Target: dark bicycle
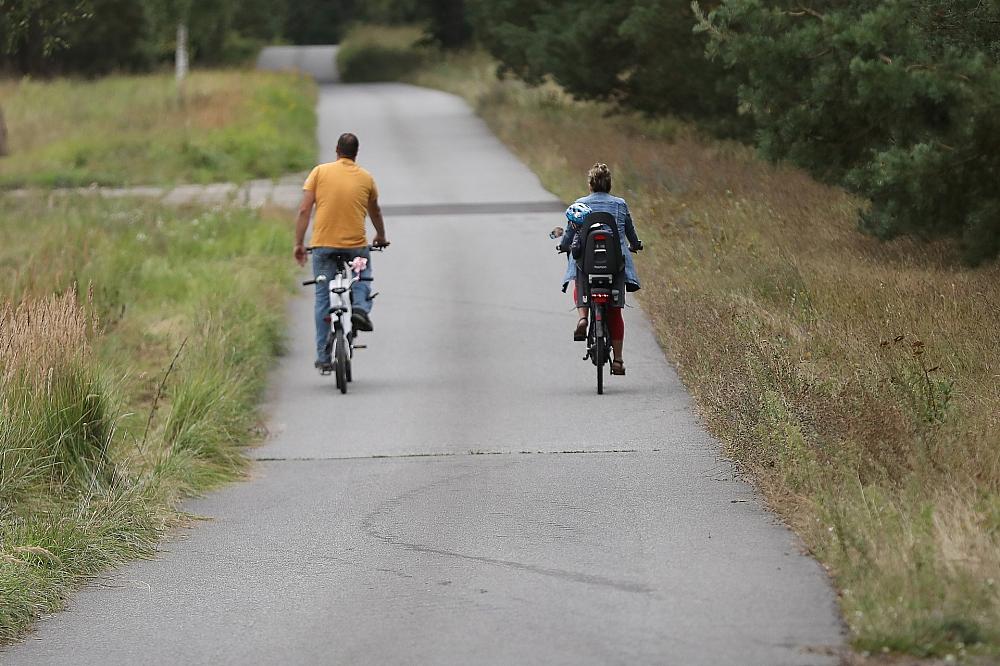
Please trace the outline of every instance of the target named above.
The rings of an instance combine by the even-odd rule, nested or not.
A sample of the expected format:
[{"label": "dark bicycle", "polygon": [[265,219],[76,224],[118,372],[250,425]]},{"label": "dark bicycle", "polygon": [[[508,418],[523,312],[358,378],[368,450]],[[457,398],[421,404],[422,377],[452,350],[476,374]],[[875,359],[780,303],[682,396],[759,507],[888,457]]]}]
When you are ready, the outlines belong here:
[{"label": "dark bicycle", "polygon": [[[604,368],[610,359],[611,347],[610,330],[607,323],[607,310],[611,307],[624,307],[626,295],[624,280],[625,264],[619,232],[614,216],[603,212],[591,212],[586,218],[582,228],[576,233],[582,235],[574,243],[573,255],[576,261],[577,285],[581,302],[589,309],[589,322],[587,340],[587,351],[583,359],[593,362],[597,372],[597,394],[604,394]],[[550,234],[551,239],[561,237],[564,233],[562,228],[557,227]],[[556,251],[567,252],[571,250],[561,244]],[[641,240],[633,252],[643,249]]]}]

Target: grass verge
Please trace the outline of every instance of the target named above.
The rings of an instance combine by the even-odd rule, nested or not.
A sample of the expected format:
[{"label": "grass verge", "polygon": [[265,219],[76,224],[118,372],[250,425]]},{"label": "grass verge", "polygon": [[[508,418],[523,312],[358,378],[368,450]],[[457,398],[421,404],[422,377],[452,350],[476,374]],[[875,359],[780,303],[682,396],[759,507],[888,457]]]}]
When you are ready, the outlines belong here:
[{"label": "grass verge", "polygon": [[964,268],[953,245],[906,240],[879,242],[856,231],[856,208],[865,204],[836,189],[819,185],[798,170],[763,163],[745,146],[709,140],[677,121],[616,114],[603,105],[576,103],[552,85],[531,89],[516,82],[496,80],[494,63],[479,53],[439,59],[412,80],[465,96],[499,136],[535,170],[549,189],[568,201],[584,193],[586,169],[596,160],[607,161],[615,173],[615,191],[628,199],[648,248],[637,260],[645,287],[638,295],[666,349],[727,452],[833,574],[856,649],[948,657],[1000,655],[1000,337],[1000,266]]},{"label": "grass verge", "polygon": [[0,82],[0,104],[8,125],[10,155],[0,158],[0,188],[31,186],[141,185],[244,180],[279,176],[308,169],[315,161],[315,87],[311,80],[293,75],[231,70],[193,72],[185,83],[183,102],[179,101],[172,75],[113,76],[95,80],[58,79],[50,81],[24,80]]},{"label": "grass verge", "polygon": [[70,591],[108,566],[150,554],[157,539],[182,517],[175,509],[180,499],[240,475],[246,464],[240,447],[254,439],[257,423],[255,410],[266,371],[281,345],[282,304],[291,283],[292,267],[287,259],[287,227],[272,214],[239,210],[169,209],[148,202],[59,197],[7,199],[0,211],[0,303],[7,302],[0,310],[0,446],[0,643],[18,638],[39,615],[59,608]]}]

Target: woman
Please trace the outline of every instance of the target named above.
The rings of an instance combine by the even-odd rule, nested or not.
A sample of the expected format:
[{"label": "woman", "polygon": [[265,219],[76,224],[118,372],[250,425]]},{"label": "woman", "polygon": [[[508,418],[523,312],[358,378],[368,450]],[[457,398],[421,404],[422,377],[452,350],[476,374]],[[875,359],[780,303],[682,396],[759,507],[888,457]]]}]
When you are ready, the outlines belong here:
[{"label": "woman", "polygon": [[[617,222],[622,245],[622,253],[625,259],[625,284],[627,292],[635,292],[641,288],[630,251],[641,248],[627,204],[624,199],[610,195],[612,180],[611,171],[605,163],[597,163],[588,171],[588,183],[591,194],[576,200],[571,210],[578,204],[583,204],[593,212],[604,212],[612,214]],[[611,307],[608,313],[608,323],[613,351],[611,370],[612,375],[626,375],[623,354],[624,324],[621,308]],[[573,295],[579,318],[574,334],[574,341],[586,340],[588,323],[587,316],[588,310],[580,300],[579,290],[576,285],[576,261],[570,254],[562,288],[565,293],[570,281],[574,283]],[[561,244],[567,248],[572,244],[575,234],[581,229],[581,225],[573,223],[571,218]]]}]

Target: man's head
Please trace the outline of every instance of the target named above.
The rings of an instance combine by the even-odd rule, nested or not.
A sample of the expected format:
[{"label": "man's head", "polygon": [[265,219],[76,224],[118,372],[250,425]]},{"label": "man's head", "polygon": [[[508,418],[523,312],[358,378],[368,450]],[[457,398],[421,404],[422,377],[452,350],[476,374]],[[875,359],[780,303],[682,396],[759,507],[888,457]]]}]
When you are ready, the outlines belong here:
[{"label": "man's head", "polygon": [[336,149],[337,156],[350,159],[355,160],[357,156],[359,148],[359,141],[356,135],[349,133],[344,133],[339,137]]}]

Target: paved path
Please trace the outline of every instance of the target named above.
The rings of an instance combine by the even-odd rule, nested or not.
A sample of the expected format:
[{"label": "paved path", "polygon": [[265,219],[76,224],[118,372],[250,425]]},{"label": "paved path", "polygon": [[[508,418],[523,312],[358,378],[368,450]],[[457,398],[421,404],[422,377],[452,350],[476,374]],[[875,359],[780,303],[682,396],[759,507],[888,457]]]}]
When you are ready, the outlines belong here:
[{"label": "paved path", "polygon": [[337,134],[348,129],[361,136],[360,161],[374,172],[392,214],[387,219],[392,248],[374,259],[379,297],[367,350],[359,351],[351,391],[346,397],[312,371],[311,303],[305,294],[290,305],[289,352],[274,373],[267,409],[272,435],[258,450],[254,478],[187,505],[189,510],[213,518],[165,544],[157,560],[131,564],[74,597],[67,611],[43,621],[30,639],[0,655],[0,662],[22,664],[333,664],[689,664],[759,666],[834,664],[842,639],[833,595],[822,571],[720,458],[718,445],[697,422],[686,392],[666,362],[640,309],[626,311],[628,377],[611,379],[605,396],[596,396],[592,371],[570,334],[576,318],[557,286],[564,266],[545,234],[560,218],[559,204],[454,96],[397,84],[323,87],[320,101],[322,158],[331,158]]},{"label": "paved path", "polygon": [[[134,197],[153,199],[171,205],[197,204],[202,205],[244,205],[254,207],[269,205],[290,208],[296,208],[301,200],[302,184],[307,174],[289,174],[281,178],[252,180],[242,184],[231,183],[185,184],[167,187],[153,186],[126,186],[122,187],[100,186],[69,188],[56,188],[45,193],[66,195],[75,194],[94,195],[110,199]],[[1,192],[2,196],[18,197],[35,196],[40,190],[27,188]]]}]

